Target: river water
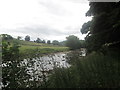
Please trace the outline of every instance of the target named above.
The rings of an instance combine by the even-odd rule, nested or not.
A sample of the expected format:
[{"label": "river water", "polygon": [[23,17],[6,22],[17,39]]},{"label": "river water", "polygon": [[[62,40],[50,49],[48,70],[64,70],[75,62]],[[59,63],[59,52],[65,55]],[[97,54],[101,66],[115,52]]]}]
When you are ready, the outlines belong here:
[{"label": "river water", "polygon": [[[67,58],[66,58],[68,54],[72,52],[71,51],[67,52],[63,52],[52,54],[47,55],[43,56],[30,59],[24,59],[23,63],[22,61],[22,66],[23,64],[26,65],[28,70],[27,71],[28,74],[31,75],[31,79],[29,80],[33,80],[35,79],[36,81],[40,80],[42,75],[45,74],[46,76],[50,74],[48,73],[51,73],[55,67],[63,68],[61,67],[67,68],[71,66],[68,62],[67,64]],[[77,53],[79,52],[80,54],[80,56],[85,56],[85,52],[82,50],[83,51],[78,51]],[[76,52],[75,50],[74,52]]]},{"label": "river water", "polygon": [[[78,58],[82,56],[86,56],[84,55],[86,54],[84,50],[79,50],[75,51],[63,52],[52,54],[47,55],[43,56],[40,56],[35,58],[31,58],[25,59],[19,63],[21,64],[17,66],[20,67],[21,67],[22,71],[23,69],[25,73],[25,77],[28,77],[24,79],[23,82],[28,83],[27,87],[30,87],[28,86],[33,85],[32,82],[35,82],[33,81],[37,82],[36,85],[38,86],[42,84],[48,80],[48,76],[52,74],[53,72],[54,74],[54,68],[58,67],[61,68],[69,68],[71,66],[69,62],[70,58],[78,57]],[[7,84],[4,86],[2,83],[2,87],[6,87],[9,83],[8,81]],[[6,63],[1,64],[4,66],[2,67],[6,67]],[[8,63],[12,63],[10,62],[12,61],[8,62]],[[18,71],[17,75],[19,73]],[[30,82],[31,84],[29,85]],[[27,75],[26,73],[27,71]],[[21,73],[21,70],[20,71]],[[19,77],[18,78],[19,80]]]},{"label": "river water", "polygon": [[27,72],[30,76],[31,74],[31,79],[29,80],[33,80],[35,77],[37,82],[40,78],[37,77],[41,77],[43,74],[43,73],[47,75],[48,73],[52,72],[53,68],[56,67],[63,68],[61,67],[67,68],[71,66],[71,65],[67,63],[66,58],[66,54],[70,52],[63,52],[65,53],[62,52],[60,53],[52,54],[43,56],[30,59],[24,59],[23,63],[22,61],[22,66],[23,64],[28,67],[26,68],[28,69]]}]

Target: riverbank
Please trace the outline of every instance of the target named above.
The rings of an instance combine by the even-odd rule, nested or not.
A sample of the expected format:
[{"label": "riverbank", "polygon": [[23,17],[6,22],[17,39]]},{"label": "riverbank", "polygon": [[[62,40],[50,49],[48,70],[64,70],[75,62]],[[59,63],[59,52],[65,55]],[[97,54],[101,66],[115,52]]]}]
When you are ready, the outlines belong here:
[{"label": "riverbank", "polygon": [[120,74],[119,68],[120,64],[120,57],[118,52],[113,51],[109,51],[106,55],[104,55],[100,53],[94,52],[90,54],[89,55],[84,57],[80,57],[78,53],[73,53],[69,54],[67,58],[68,62],[71,66],[70,68],[56,68],[55,67],[54,72],[49,79],[49,82],[47,84],[48,86],[46,87],[51,88],[97,88],[115,88],[120,87],[120,81],[119,83],[120,77],[119,78]]},{"label": "riverbank", "polygon": [[44,43],[38,43],[30,41],[27,41],[14,39],[12,40],[6,40],[2,42],[5,43],[10,46],[9,47],[9,48],[15,45],[17,45],[19,48],[19,52],[21,59],[28,58],[33,58],[38,56],[47,55],[51,53],[64,52],[69,50],[69,48],[68,47],[56,45]]},{"label": "riverbank", "polygon": [[[3,67],[3,71],[2,73],[6,81],[6,77],[13,77],[17,79],[15,80],[17,81],[13,82],[15,84],[19,81],[22,83],[15,85],[11,84],[11,87],[22,87],[26,88],[26,85],[29,85],[30,88],[34,88],[32,87],[39,88],[44,88],[42,87],[49,88],[93,88],[97,87],[104,88],[111,88],[120,87],[120,71],[118,70],[120,65],[120,59],[119,52],[117,52],[117,49],[115,49],[107,51],[109,53],[104,54],[96,52],[94,52],[86,56],[82,57],[81,56],[81,52],[78,50],[68,53],[66,53],[66,56],[62,55],[53,55],[55,56],[50,55],[37,58],[36,56],[41,55],[40,50],[40,48],[41,46],[37,48],[34,46],[27,47],[29,45],[25,46],[28,48],[23,47],[20,47],[18,51],[18,46],[8,47],[6,44],[3,44],[4,48],[3,49],[4,52],[2,54],[3,60],[4,62],[2,63],[8,64],[8,67]],[[40,67],[42,67],[42,79],[43,81],[41,85],[41,81],[34,81],[36,79],[36,75],[41,75],[39,72],[39,70],[37,72],[37,68],[40,69]],[[25,57],[27,57],[27,61],[29,61],[31,62],[27,64],[23,63],[24,64],[23,67],[17,67],[18,66],[19,66],[21,62]],[[27,68],[29,68],[33,70],[33,81],[30,81],[29,80],[31,78],[28,74]],[[26,50],[25,56],[24,54],[22,57],[22,59],[19,55],[19,50],[21,50],[21,49]],[[67,68],[62,67],[62,68],[55,67],[61,65],[66,66],[67,63],[71,66]],[[45,75],[46,73],[45,74],[46,67],[48,71],[46,72],[50,74],[47,78]],[[21,82],[24,80],[28,80],[27,82]],[[12,80],[10,78],[10,83],[12,83],[12,82]],[[52,48],[59,48],[56,46]],[[51,71],[51,65],[53,69]],[[21,78],[22,76],[23,80],[21,80]],[[41,79],[41,76],[38,78]],[[43,68],[45,65],[45,69]],[[47,48],[49,47],[47,46],[46,46]],[[11,61],[11,63],[8,62]],[[20,73],[17,72],[20,71]],[[38,74],[35,73],[38,72]],[[8,72],[11,71],[10,73]],[[9,54],[9,58],[8,56]]]}]

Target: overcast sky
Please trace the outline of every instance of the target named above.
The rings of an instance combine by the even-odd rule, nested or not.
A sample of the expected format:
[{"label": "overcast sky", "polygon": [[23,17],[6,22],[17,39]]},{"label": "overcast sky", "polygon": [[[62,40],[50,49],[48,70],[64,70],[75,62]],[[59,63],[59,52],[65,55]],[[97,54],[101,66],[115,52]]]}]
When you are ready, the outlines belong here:
[{"label": "overcast sky", "polygon": [[88,11],[89,7],[89,2],[85,0],[0,0],[0,34],[9,34],[15,37],[20,36],[24,37],[23,38],[23,40],[26,35],[30,35],[32,40],[36,40],[37,37],[41,38],[39,39],[52,40],[57,40],[61,41],[66,39],[67,36],[71,35],[75,35],[79,37],[80,39],[84,39],[85,35],[83,35],[80,33],[80,29],[84,23],[92,19],[89,17],[85,17],[85,13]]}]

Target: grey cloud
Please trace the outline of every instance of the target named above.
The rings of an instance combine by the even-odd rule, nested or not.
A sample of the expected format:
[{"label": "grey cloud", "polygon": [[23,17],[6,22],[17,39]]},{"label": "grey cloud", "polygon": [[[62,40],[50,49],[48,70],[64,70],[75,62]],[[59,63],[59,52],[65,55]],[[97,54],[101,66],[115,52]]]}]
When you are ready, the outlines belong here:
[{"label": "grey cloud", "polygon": [[69,34],[76,34],[80,33],[80,27],[79,26],[77,27],[68,26],[64,28],[69,31]]},{"label": "grey cloud", "polygon": [[61,36],[65,35],[74,34],[80,33],[79,30],[79,28],[74,28],[70,26],[66,26],[68,27],[64,28],[64,31],[57,28],[56,30],[55,28],[45,25],[32,25],[28,26],[25,26],[14,29],[10,29],[4,30],[2,31],[6,31],[7,34],[8,31],[16,33],[21,33],[25,35],[29,34],[27,35],[32,34],[30,35],[34,34],[35,36],[35,34],[45,36],[45,37],[50,36]]},{"label": "grey cloud", "polygon": [[26,26],[21,28],[15,29],[19,31],[16,32],[20,31],[18,32],[27,33],[25,34],[30,33],[34,33],[41,34],[46,36],[57,35],[63,35],[64,33],[59,30],[57,30],[51,27],[42,25],[37,26],[33,25],[34,26],[30,25],[32,26]]},{"label": "grey cloud", "polygon": [[65,0],[68,1],[75,3],[85,3],[89,1],[87,0]]},{"label": "grey cloud", "polygon": [[64,9],[66,8],[63,8],[60,4],[56,3],[55,3],[51,0],[41,0],[43,1],[39,1],[39,4],[46,8],[48,11],[49,12],[53,14],[59,15],[63,15],[68,14],[68,11]]}]

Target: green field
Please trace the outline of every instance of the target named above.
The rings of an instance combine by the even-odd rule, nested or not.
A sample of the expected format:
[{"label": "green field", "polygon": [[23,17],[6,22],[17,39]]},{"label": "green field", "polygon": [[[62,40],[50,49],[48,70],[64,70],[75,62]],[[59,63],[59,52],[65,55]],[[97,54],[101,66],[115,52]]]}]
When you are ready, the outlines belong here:
[{"label": "green field", "polygon": [[67,47],[53,46],[31,46],[23,45],[19,48],[20,52],[20,53],[25,54],[29,54],[37,52],[39,52],[39,54],[45,54],[52,53],[66,51],[70,49]]},{"label": "green field", "polygon": [[10,46],[11,46],[16,43],[17,44],[20,46],[19,49],[21,56],[25,57],[29,56],[40,55],[46,55],[47,54],[59,52],[67,51],[70,49],[68,47],[55,45],[43,43],[36,43],[31,41],[27,41],[19,40],[13,39],[15,40],[10,40],[6,42],[10,42]]}]

